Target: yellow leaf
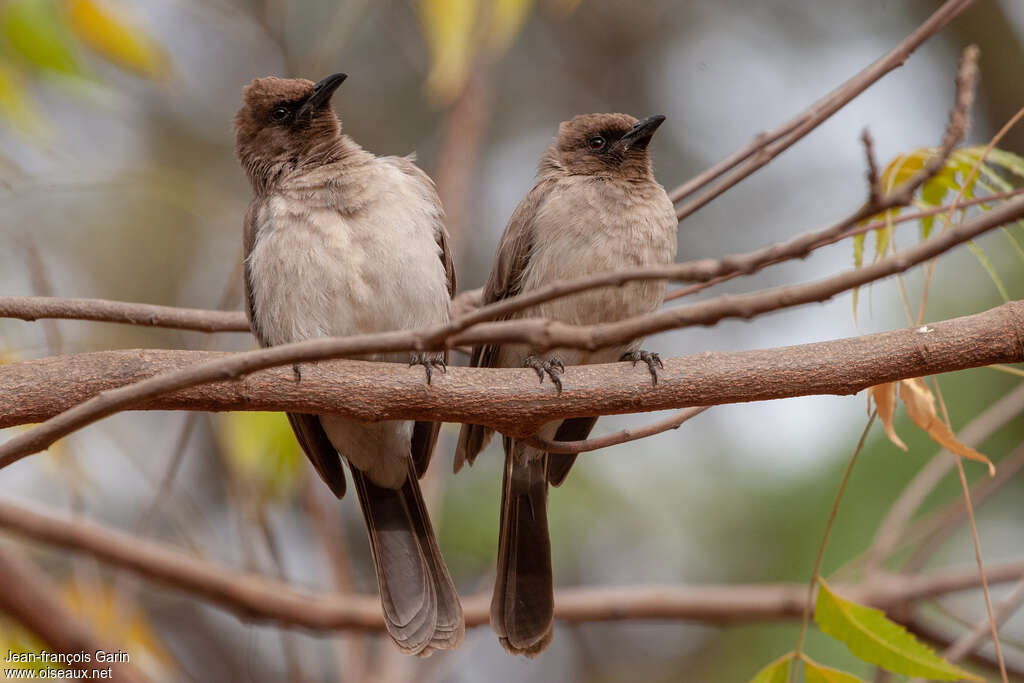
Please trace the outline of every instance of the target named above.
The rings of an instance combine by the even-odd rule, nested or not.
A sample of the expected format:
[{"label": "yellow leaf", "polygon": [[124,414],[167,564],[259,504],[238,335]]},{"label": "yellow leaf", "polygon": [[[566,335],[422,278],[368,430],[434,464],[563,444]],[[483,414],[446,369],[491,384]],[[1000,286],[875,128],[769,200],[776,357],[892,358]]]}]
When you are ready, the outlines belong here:
[{"label": "yellow leaf", "polygon": [[217,435],[233,474],[243,479],[261,495],[272,498],[286,497],[296,490],[304,457],[284,413],[258,412],[233,412],[217,416]]},{"label": "yellow leaf", "polygon": [[21,132],[36,137],[45,137],[49,130],[45,119],[35,106],[33,100],[26,87],[24,81],[16,69],[7,61],[0,59],[0,116]]},{"label": "yellow leaf", "polygon": [[893,422],[896,400],[896,384],[891,382],[885,384],[877,385],[868,389],[869,408],[872,398],[874,400],[878,415],[890,441],[904,451],[908,450],[904,442],[899,438],[894,429]]},{"label": "yellow leaf", "polygon": [[988,464],[990,475],[994,475],[995,469],[990,460],[982,454],[958,441],[948,425],[938,418],[935,407],[933,394],[920,377],[900,381],[900,396],[907,408],[908,415],[917,426],[926,431],[933,440],[951,452],[966,458]]},{"label": "yellow leaf", "polygon": [[157,80],[166,75],[167,62],[160,48],[136,27],[128,25],[101,0],[66,0],[68,20],[72,30],[79,39],[97,53],[120,67],[150,79]]},{"label": "yellow leaf", "polygon": [[116,589],[105,584],[68,581],[63,588],[64,601],[70,610],[93,625],[96,632],[102,635],[104,641],[128,653],[130,663],[157,680],[164,680],[174,668],[174,659],[164,647],[143,611],[119,598]]},{"label": "yellow leaf", "polygon": [[444,101],[450,100],[459,94],[466,80],[475,49],[476,39],[476,27],[479,9],[478,0],[420,0],[418,4],[420,19],[430,52],[431,68],[427,83],[428,90],[435,96]]},{"label": "yellow leaf", "polygon": [[530,13],[533,6],[533,0],[494,0],[490,7],[489,28],[489,46],[493,53],[500,55],[506,51],[520,31]]}]

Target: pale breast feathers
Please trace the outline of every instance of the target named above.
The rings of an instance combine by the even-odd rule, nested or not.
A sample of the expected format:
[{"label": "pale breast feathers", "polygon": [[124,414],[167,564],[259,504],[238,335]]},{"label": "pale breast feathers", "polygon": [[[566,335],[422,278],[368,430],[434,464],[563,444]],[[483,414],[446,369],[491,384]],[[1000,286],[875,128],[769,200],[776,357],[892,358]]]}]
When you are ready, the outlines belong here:
[{"label": "pale breast feathers", "polygon": [[[307,177],[300,188],[284,184],[279,192],[263,200],[252,219],[254,237],[245,263],[254,325],[265,336],[264,343],[277,344],[320,336],[379,332],[437,324],[448,321],[450,275],[439,206],[431,186],[427,192],[417,178],[386,158],[376,160],[360,173],[346,172],[345,182],[361,186],[359,208],[346,204],[346,185],[334,181],[311,187]],[[309,283],[302,287],[279,285],[296,282]]]}]

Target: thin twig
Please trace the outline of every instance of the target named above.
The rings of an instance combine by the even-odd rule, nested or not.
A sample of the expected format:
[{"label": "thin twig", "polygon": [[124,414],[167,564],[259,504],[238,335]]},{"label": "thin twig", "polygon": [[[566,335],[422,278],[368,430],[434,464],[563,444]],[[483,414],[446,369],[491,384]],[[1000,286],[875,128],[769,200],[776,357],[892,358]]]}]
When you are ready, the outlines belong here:
[{"label": "thin twig", "polygon": [[[869,574],[881,567],[883,561],[897,546],[915,512],[926,498],[953,467],[956,456],[944,449],[930,460],[927,465],[920,469],[890,508],[879,526],[872,544],[865,556],[866,566],[865,571]],[[993,433],[1024,411],[1024,383],[1003,396],[965,426],[957,435],[958,440],[971,447],[976,447]]]},{"label": "thin twig", "polygon": [[[900,567],[901,571],[911,572],[920,570],[939,548],[947,542],[953,530],[967,518],[965,505],[962,497],[957,499],[911,526],[905,535],[918,541],[916,546]],[[1024,443],[998,464],[997,472],[994,477],[987,477],[972,486],[971,497],[976,510],[996,492],[1012,480],[1016,474],[1024,468]],[[955,462],[949,459],[947,471],[953,468]]]},{"label": "thin twig", "polygon": [[[859,269],[849,270],[821,280],[739,296],[726,296],[600,325],[576,326],[550,321],[531,319],[484,323],[462,333],[452,334],[458,323],[421,330],[399,331],[339,338],[321,338],[235,354],[155,377],[101,394],[0,444],[0,468],[52,445],[55,441],[99,419],[154,398],[184,388],[245,375],[259,369],[346,356],[393,351],[442,349],[453,345],[516,342],[527,343],[539,351],[557,347],[597,349],[660,332],[737,317],[747,319],[766,312],[801,304],[827,300],[836,294],[910,268],[984,232],[1024,217],[1024,200],[1018,199],[968,221],[938,236]],[[1015,359],[995,358],[986,363],[1019,362]]]},{"label": "thin twig", "polygon": [[87,320],[208,332],[250,332],[249,326],[244,313],[120,302],[101,299],[0,296],[0,317],[32,321],[42,319],[66,319]]},{"label": "thin twig", "polygon": [[775,129],[756,136],[742,148],[672,191],[669,198],[675,202],[705,186],[735,167],[739,168],[705,193],[689,201],[677,210],[677,219],[682,220],[770,162],[776,156],[797,142],[889,72],[902,65],[914,50],[945,27],[950,21],[972,4],[972,0],[948,0],[923,23],[891,51],[789,121]]},{"label": "thin twig", "polygon": [[[941,231],[945,231],[950,225],[953,213],[962,206],[962,197],[977,175],[989,154],[995,146],[1024,116],[1024,106],[996,133],[988,143],[962,184],[956,196],[944,218]],[[930,287],[936,263],[934,259],[929,264],[927,268],[921,303],[918,313],[917,319],[918,325],[923,320]]]},{"label": "thin twig", "polygon": [[[996,657],[1003,683],[1008,683],[1008,677],[1005,663],[1002,653],[998,635],[998,629],[993,609],[980,546],[980,540],[970,496],[970,490],[965,473],[962,458],[956,458],[957,469],[969,521],[978,572]],[[952,428],[946,404],[937,378],[933,378],[936,395],[947,427]]]},{"label": "thin twig", "polygon": [[[243,353],[213,353],[147,350],[91,353],[0,365],[0,427],[43,420],[47,437],[71,432],[101,415],[122,409],[271,410],[342,415],[365,421],[388,419],[426,419],[488,425],[517,438],[532,435],[537,426],[551,419],[659,410],[815,394],[851,394],[877,383],[1024,359],[1024,345],[1017,343],[1024,316],[1024,302],[1010,302],[986,312],[918,328],[770,350],[735,352],[711,352],[666,360],[657,385],[651,385],[648,375],[624,363],[567,367],[562,394],[537,382],[528,369],[489,369],[454,367],[428,387],[420,374],[397,364],[348,361],[310,365],[299,385],[284,368],[251,375],[251,369],[293,361],[295,346],[325,354],[352,340],[322,340]],[[0,446],[0,463],[6,465],[47,445],[26,431]],[[225,368],[248,375],[244,382],[225,380]],[[925,339],[930,353],[919,353]],[[360,398],[338,402],[337,396]]]},{"label": "thin twig", "polygon": [[[970,630],[964,634],[943,653],[944,658],[954,662],[960,660],[981,644],[990,628],[989,618],[987,617],[977,621]],[[1024,580],[1021,580],[996,608],[995,613],[995,623],[1000,626],[1024,604]]]},{"label": "thin twig", "polygon": [[677,428],[690,419],[707,410],[711,406],[701,406],[682,409],[673,415],[645,426],[638,429],[625,429],[599,437],[594,437],[582,440],[570,441],[560,441],[548,440],[535,436],[522,440],[527,444],[550,453],[569,454],[576,454],[600,449],[645,438]]},{"label": "thin twig", "polygon": [[[794,659],[799,661],[802,655],[811,614],[814,592],[820,579],[820,571],[824,555],[835,519],[853,468],[877,415],[877,411],[873,411],[870,416],[851,456],[845,468],[833,501],[822,539],[819,546],[814,566],[807,590],[807,595],[801,619],[801,624]],[[796,667],[790,667],[790,681],[796,681]]]}]

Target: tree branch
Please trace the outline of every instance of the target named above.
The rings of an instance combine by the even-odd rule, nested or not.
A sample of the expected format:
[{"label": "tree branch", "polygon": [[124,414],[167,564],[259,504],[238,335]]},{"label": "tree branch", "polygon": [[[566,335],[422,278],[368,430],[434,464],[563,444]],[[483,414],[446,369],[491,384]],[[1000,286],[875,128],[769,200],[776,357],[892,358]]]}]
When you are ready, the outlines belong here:
[{"label": "tree branch", "polygon": [[[89,625],[67,610],[57,597],[59,590],[50,583],[35,565],[8,550],[0,550],[0,612],[7,614],[37,636],[54,651],[70,655],[85,653],[93,654],[97,650],[117,651],[112,646],[100,640]],[[143,683],[148,679],[136,668],[128,664],[112,664],[111,680],[126,683]],[[75,670],[106,669],[107,664],[91,663],[69,664],[69,668]]]},{"label": "tree branch", "polygon": [[948,0],[902,42],[881,58],[799,114],[775,129],[757,135],[743,147],[669,193],[670,199],[676,202],[705,186],[735,167],[740,166],[714,187],[680,207],[677,211],[678,220],[683,220],[768,163],[779,154],[794,144],[888,73],[903,64],[914,50],[945,27],[950,21],[971,5],[973,0]]},{"label": "tree branch", "polygon": [[[78,427],[62,416],[109,414],[124,407],[147,410],[266,410],[343,415],[363,420],[419,419],[486,424],[512,436],[528,436],[550,419],[649,411],[820,394],[852,394],[878,383],[999,363],[1024,362],[1024,302],[1010,302],[985,312],[915,328],[775,349],[734,352],[709,352],[665,360],[657,385],[651,385],[649,374],[626,363],[567,367],[561,394],[540,383],[529,369],[489,369],[452,367],[428,386],[418,371],[399,364],[344,360],[305,367],[299,384],[290,369],[274,368],[232,380],[223,368],[239,367],[239,360],[261,367],[280,360],[287,346],[242,353],[154,350],[109,351],[45,358],[0,366],[0,427],[41,421],[58,429],[45,431],[42,442],[30,430],[0,445],[0,466],[6,466]],[[167,382],[167,378],[191,377],[217,367],[214,383]],[[138,391],[154,384],[165,391]],[[336,340],[314,340],[314,344],[340,342]]]},{"label": "tree branch", "polygon": [[571,454],[576,454],[600,449],[645,438],[675,429],[692,418],[707,410],[711,406],[699,406],[701,407],[686,408],[664,419],[637,429],[624,429],[608,435],[573,441],[562,441],[548,440],[535,436],[523,439],[527,444],[550,453]]},{"label": "tree branch", "polygon": [[208,332],[243,331],[247,333],[250,329],[244,313],[240,312],[182,308],[149,304],[121,302],[101,299],[44,297],[40,296],[0,296],[0,318],[13,318],[28,321],[43,319],[69,319],[86,320]]},{"label": "tree branch", "polygon": [[[162,584],[194,594],[245,619],[266,620],[318,630],[384,630],[378,599],[374,596],[313,593],[279,581],[222,567],[163,545],[87,521],[72,520],[0,500],[0,527],[20,536],[89,555]],[[757,584],[749,585],[650,586],[561,590],[556,594],[555,616],[563,621],[578,622],[644,619],[689,620],[713,623],[758,621],[800,617],[806,600],[806,587],[801,584]],[[946,569],[919,576],[878,575],[866,584],[836,586],[837,591],[850,599],[883,609],[978,586],[979,577],[974,567]],[[489,595],[476,595],[463,600],[467,627],[488,624]],[[1017,581],[1024,571],[1024,559],[987,568],[990,583]]]},{"label": "tree branch", "polygon": [[515,342],[528,344],[536,351],[565,347],[595,350],[663,331],[700,324],[709,325],[729,317],[750,318],[760,314],[800,304],[824,301],[839,293],[906,270],[984,232],[1024,217],[1024,200],[1018,198],[928,240],[862,268],[846,271],[822,280],[738,296],[726,296],[600,325],[576,326],[550,321],[531,319],[484,323],[462,332],[475,313],[444,326],[341,338],[321,338],[238,354],[149,379],[93,398],[0,445],[0,467],[49,446],[56,440],[92,422],[154,397],[190,386],[245,374],[264,368],[313,360],[386,352],[450,348],[454,346]]}]

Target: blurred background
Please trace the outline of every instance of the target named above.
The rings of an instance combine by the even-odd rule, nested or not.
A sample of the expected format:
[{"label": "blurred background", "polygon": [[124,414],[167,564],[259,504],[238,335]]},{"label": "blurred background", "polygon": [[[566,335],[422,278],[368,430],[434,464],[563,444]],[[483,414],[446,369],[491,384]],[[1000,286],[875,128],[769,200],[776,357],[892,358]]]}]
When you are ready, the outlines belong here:
[{"label": "blurred background", "polygon": [[[652,145],[657,177],[669,189],[796,113],[894,46],[939,5],[934,1],[742,0],[625,3],[612,0],[353,0],[294,2],[279,0],[2,0],[0,15],[0,293],[104,298],[204,308],[240,308],[241,224],[251,191],[233,155],[231,123],[244,83],[263,75],[319,77],[342,70],[350,76],[334,100],[346,131],[375,154],[416,154],[445,200],[461,291],[482,286],[507,217],[532,185],[536,162],[563,119],[592,110],[668,115]],[[807,581],[841,471],[866,421],[865,396],[808,398],[713,408],[675,431],[583,456],[565,485],[549,497],[557,586]],[[324,590],[376,590],[364,532],[355,498],[335,502],[299,454],[283,417],[263,414],[208,415],[157,412],[116,415],[1,473],[4,494],[162,540],[217,562]],[[67,602],[158,681],[380,680],[469,681],[743,681],[795,644],[797,623],[715,627],[690,623],[632,622],[556,625],[553,645],[536,660],[507,657],[489,628],[472,629],[461,649],[424,660],[401,658],[380,637],[308,632],[247,623],[187,595],[114,573],[87,558],[4,539],[42,565]],[[968,142],[983,143],[1024,103],[1024,2],[981,0],[891,74],[762,171],[679,225],[680,260],[744,251],[829,223],[851,212],[866,198],[861,130],[870,128],[880,160],[941,140],[962,45],[980,45],[982,77]],[[501,461],[497,439],[472,468],[454,477],[449,467],[458,425],[446,425],[427,482],[443,552],[462,594],[490,592],[495,558]],[[656,336],[646,346],[667,356],[804,343],[903,327],[905,320],[893,282],[861,290],[856,318],[851,296],[755,319]],[[915,472],[939,449],[899,413],[897,428],[911,450],[902,454],[875,427],[851,480],[824,563],[826,576],[867,548],[883,515]],[[8,360],[104,349],[141,347],[243,349],[255,346],[247,334],[206,335],[82,322],[26,323],[2,320],[0,350]],[[962,248],[940,260],[929,300],[928,321],[969,314],[1001,304],[1001,294],[977,258]],[[982,548],[989,562],[1019,555],[1022,483],[1007,485],[978,512]],[[985,368],[941,378],[954,429],[958,429],[1022,380]],[[845,242],[708,292],[708,296],[824,277],[853,263],[852,246]],[[1023,264],[998,233],[978,241],[1011,299],[1024,297]],[[871,669],[812,629],[808,652],[817,659],[868,677]],[[930,561],[931,566],[974,563],[969,532],[959,527]],[[1024,441],[1021,416],[980,445],[996,463]],[[941,606],[973,621],[985,613],[980,593],[966,592]],[[0,621],[0,650],[38,648],[13,622]],[[1024,663],[1024,616],[1006,626],[1006,657]],[[648,423],[660,415],[603,417],[594,435]],[[954,475],[928,499],[933,510],[960,493]],[[1024,155],[1024,127],[1016,127],[999,146]],[[918,272],[905,279],[912,302],[920,296],[923,279]],[[896,232],[898,246],[917,241],[915,223]],[[983,477],[984,467],[968,463],[969,478]]]}]

